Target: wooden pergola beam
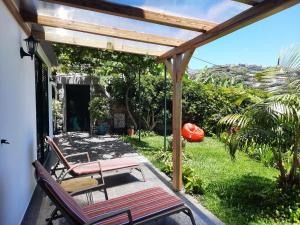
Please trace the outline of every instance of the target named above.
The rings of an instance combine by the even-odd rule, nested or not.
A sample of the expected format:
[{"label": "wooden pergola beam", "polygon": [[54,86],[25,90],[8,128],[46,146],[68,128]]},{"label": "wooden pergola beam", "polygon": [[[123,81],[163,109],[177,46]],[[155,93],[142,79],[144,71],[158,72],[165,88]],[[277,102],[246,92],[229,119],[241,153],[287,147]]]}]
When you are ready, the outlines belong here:
[{"label": "wooden pergola beam", "polygon": [[263,1],[264,0],[232,0],[234,1],[246,4],[254,6],[255,5]]},{"label": "wooden pergola beam", "polygon": [[235,31],[246,26],[256,22],[262,19],[272,15],[297,4],[300,2],[300,0],[266,0],[256,5],[234,17],[228,20],[203,34],[196,37],[178,47],[174,48],[160,56],[160,59],[163,60],[167,58],[170,58],[178,54],[185,52],[190,49],[199,47],[211,42]]},{"label": "wooden pergola beam", "polygon": [[19,12],[19,10],[15,4],[13,0],[3,0],[4,3],[12,15],[23,30],[28,36],[31,34],[31,27],[26,24],[21,16]]},{"label": "wooden pergola beam", "polygon": [[34,23],[44,26],[59,28],[69,29],[70,30],[106,36],[142,42],[168,46],[178,46],[185,42],[185,41],[173,38],[162,37],[157,35],[143,33],[115,28],[81,22],[77,21],[60,19],[60,18],[53,17],[41,15],[36,15],[27,12],[21,11],[21,14],[25,22]]},{"label": "wooden pergola beam", "polygon": [[163,51],[156,50],[152,48],[146,49],[130,45],[126,45],[118,44],[114,45],[113,43],[102,40],[93,39],[89,39],[75,35],[70,35],[64,36],[50,32],[43,32],[35,30],[32,30],[32,32],[33,36],[39,40],[43,40],[51,42],[60,43],[70,44],[71,45],[82,46],[101,49],[114,51],[125,52],[135,54],[158,56],[163,53],[161,52]]},{"label": "wooden pergola beam", "polygon": [[212,22],[189,18],[176,16],[144,9],[132,6],[113,3],[105,1],[85,0],[86,1],[78,0],[42,0],[44,1],[73,7],[112,15],[122,17],[138,20],[159,24],[169,26],[185,29],[201,32],[205,32],[211,29],[218,24]]}]

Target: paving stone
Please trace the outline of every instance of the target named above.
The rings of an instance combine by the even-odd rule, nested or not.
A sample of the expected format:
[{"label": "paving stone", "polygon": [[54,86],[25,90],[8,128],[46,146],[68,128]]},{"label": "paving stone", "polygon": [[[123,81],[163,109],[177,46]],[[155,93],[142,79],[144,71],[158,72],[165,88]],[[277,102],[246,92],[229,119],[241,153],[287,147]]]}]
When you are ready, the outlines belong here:
[{"label": "paving stone", "polygon": [[[197,225],[203,224],[208,225],[219,225],[224,224],[220,220],[207,210],[192,197],[183,193],[173,192],[170,180],[166,175],[158,170],[144,157],[139,154],[129,145],[123,142],[116,136],[95,136],[91,137],[86,133],[71,132],[67,134],[57,136],[56,138],[64,152],[68,154],[72,154],[82,152],[89,152],[92,160],[107,159],[107,155],[112,158],[125,157],[130,157],[135,159],[142,163],[142,168],[146,178],[146,182],[142,182],[142,177],[140,172],[136,170],[131,171],[127,170],[122,170],[122,172],[112,172],[104,174],[105,180],[107,187],[108,197],[113,198],[145,189],[151,187],[160,186],[170,193],[175,194],[184,200],[186,204],[193,212]],[[48,197],[46,197],[40,189],[36,188],[34,195],[21,225],[41,225],[46,224],[45,220],[51,213],[54,207],[51,203]],[[191,224],[189,217],[182,213],[180,213],[148,224],[169,225],[187,225]],[[105,200],[103,193],[99,191],[93,193],[94,203]],[[81,205],[87,205],[87,200],[86,195],[75,196],[76,201]],[[53,224],[67,225],[64,219],[58,219]],[[56,157],[52,154],[49,164],[53,165]]]}]

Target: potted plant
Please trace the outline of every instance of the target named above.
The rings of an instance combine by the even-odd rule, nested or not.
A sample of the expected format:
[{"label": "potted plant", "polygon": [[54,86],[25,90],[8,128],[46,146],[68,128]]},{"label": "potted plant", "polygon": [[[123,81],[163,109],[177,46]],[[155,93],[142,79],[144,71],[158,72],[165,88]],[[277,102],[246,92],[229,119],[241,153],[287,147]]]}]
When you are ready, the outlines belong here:
[{"label": "potted plant", "polygon": [[129,125],[127,129],[127,132],[129,136],[133,136],[134,134],[134,126],[133,125]]},{"label": "potted plant", "polygon": [[96,133],[101,135],[105,135],[108,131],[109,126],[108,125],[107,121],[109,118],[109,102],[107,97],[105,96],[97,96],[92,99],[89,104],[89,108],[93,122],[94,126],[96,126]]},{"label": "potted plant", "polygon": [[59,128],[62,128],[59,126],[59,122],[62,118],[63,117],[62,112],[62,103],[59,101],[55,99],[52,102],[52,112],[54,132],[56,135],[58,132]]}]

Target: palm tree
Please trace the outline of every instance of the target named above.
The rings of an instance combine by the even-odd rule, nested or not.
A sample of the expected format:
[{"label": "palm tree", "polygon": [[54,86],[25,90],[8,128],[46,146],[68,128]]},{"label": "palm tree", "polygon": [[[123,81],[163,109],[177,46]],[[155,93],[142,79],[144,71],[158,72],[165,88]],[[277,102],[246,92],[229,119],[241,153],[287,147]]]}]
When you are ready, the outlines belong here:
[{"label": "palm tree", "polygon": [[[263,79],[273,79],[284,74],[289,74],[287,81],[271,88],[272,96],[256,104],[249,107],[243,115],[240,114],[228,115],[218,122],[222,125],[233,127],[239,127],[239,132],[235,132],[230,135],[227,142],[231,154],[233,157],[238,149],[246,149],[250,147],[258,147],[261,149],[271,149],[278,169],[280,172],[279,182],[283,185],[287,185],[300,184],[299,153],[300,155],[300,75],[300,47],[294,46],[282,52],[279,58],[279,63],[272,73],[268,72]],[[289,164],[284,164],[283,156],[288,154],[290,152],[292,156]]]}]

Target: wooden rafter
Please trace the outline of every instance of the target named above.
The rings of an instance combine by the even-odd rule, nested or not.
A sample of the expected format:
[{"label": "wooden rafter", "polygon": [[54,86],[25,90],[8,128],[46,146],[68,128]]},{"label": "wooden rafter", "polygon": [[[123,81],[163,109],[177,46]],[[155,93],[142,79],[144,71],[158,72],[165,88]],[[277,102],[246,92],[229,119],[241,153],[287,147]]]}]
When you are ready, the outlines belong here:
[{"label": "wooden rafter", "polygon": [[22,17],[26,22],[35,23],[44,26],[48,26],[58,28],[62,28],[77,31],[100,35],[108,36],[113,37],[143,42],[148,43],[163,45],[170,46],[178,46],[185,42],[179,39],[163,37],[156,35],[141,33],[133,31],[126,30],[98,25],[81,22],[61,19],[59,18],[41,15],[36,15],[26,12],[21,12]]},{"label": "wooden rafter", "polygon": [[232,0],[234,1],[246,4],[254,6],[255,5],[263,1],[264,0]]},{"label": "wooden rafter", "polygon": [[14,2],[15,1],[9,0],[3,0],[4,4],[6,5],[8,9],[20,26],[26,34],[27,35],[29,36],[31,33],[31,29],[24,21],[22,17],[21,17],[18,9]]},{"label": "wooden rafter", "polygon": [[138,20],[170,26],[185,29],[201,32],[205,32],[211,29],[217,25],[216,23],[201,20],[182,17],[167,14],[148,10],[136,7],[103,1],[87,0],[84,1],[80,0],[42,0],[44,1],[74,7],[98,12],[112,15],[122,17]]},{"label": "wooden rafter", "polygon": [[89,39],[81,37],[77,35],[72,35],[62,36],[58,34],[56,34],[52,32],[43,32],[35,30],[33,30],[32,33],[37,40],[43,40],[58,43],[63,43],[72,45],[89,47],[109,50],[113,50],[123,52],[146,55],[159,56],[163,52],[152,48],[146,49],[130,45],[123,45],[119,43],[118,42],[115,46],[113,43],[105,41],[106,40]]},{"label": "wooden rafter", "polygon": [[265,1],[256,5],[234,17],[228,20],[203,34],[196,37],[178,47],[174,48],[160,56],[161,61],[162,60],[187,51],[192,48],[196,48],[204,45],[224,36],[237,30],[260,20],[264,18],[272,15],[283,10],[299,3],[300,0],[265,0]]}]

